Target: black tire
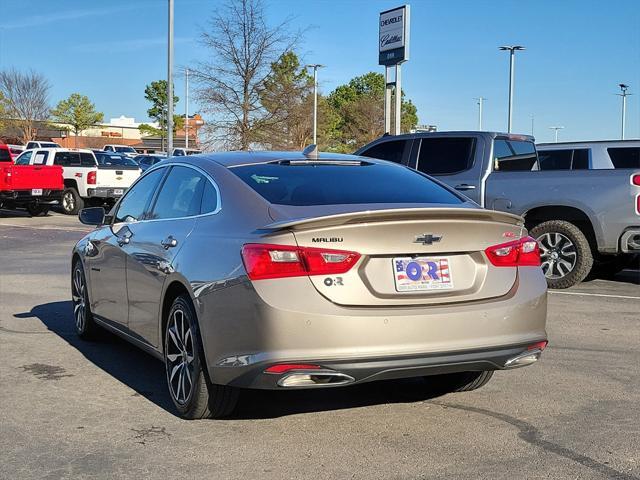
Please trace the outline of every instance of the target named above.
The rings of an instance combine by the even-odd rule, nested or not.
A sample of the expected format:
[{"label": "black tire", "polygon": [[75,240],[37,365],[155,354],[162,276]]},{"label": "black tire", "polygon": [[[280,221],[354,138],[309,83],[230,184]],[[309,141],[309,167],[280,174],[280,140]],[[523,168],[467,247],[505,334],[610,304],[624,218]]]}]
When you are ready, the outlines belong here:
[{"label": "black tire", "polygon": [[64,190],[62,199],[61,203],[62,209],[65,214],[72,215],[76,215],[84,206],[84,201],[75,188],[71,187]]},{"label": "black tire", "polygon": [[204,361],[204,355],[200,339],[196,314],[188,294],[182,294],[175,299],[170,310],[165,327],[165,338],[164,353],[167,384],[171,398],[176,408],[182,417],[186,419],[221,418],[230,415],[236,407],[239,394],[238,389],[229,386],[212,384],[209,380]]},{"label": "black tire", "polygon": [[41,215],[45,216],[48,214],[49,210],[49,206],[45,205],[29,204],[26,208],[27,211],[32,217]]},{"label": "black tire", "polygon": [[[530,230],[530,235],[537,240],[541,247],[542,267],[546,277],[548,287],[554,289],[561,289],[568,288],[579,283],[587,277],[592,269],[594,261],[593,254],[588,240],[583,232],[575,225],[567,221],[559,220],[552,220],[541,223]],[[565,262],[567,259],[574,264],[569,270],[566,266],[561,267],[557,260],[559,256],[564,256]],[[549,239],[556,239],[556,248],[549,248]],[[548,255],[549,263],[545,262],[545,255]],[[551,255],[556,255],[556,260],[552,259]]]},{"label": "black tire", "polygon": [[73,266],[71,280],[72,298],[74,323],[76,331],[79,337],[85,340],[95,339],[98,336],[99,328],[93,319],[89,302],[87,284],[82,264],[78,259]]},{"label": "black tire", "polygon": [[493,375],[494,371],[470,371],[466,372],[438,375],[423,377],[428,384],[435,386],[438,391],[442,393],[465,392],[475,390],[480,388],[489,382]]}]

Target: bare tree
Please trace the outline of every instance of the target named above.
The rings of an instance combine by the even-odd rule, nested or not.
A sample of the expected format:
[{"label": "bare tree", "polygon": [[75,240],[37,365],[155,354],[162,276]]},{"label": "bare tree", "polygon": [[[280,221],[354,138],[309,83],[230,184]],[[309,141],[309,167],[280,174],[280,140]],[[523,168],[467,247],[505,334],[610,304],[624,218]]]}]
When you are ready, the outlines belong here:
[{"label": "bare tree", "polygon": [[296,43],[300,34],[289,34],[289,19],[272,28],[266,24],[261,0],[231,0],[215,12],[209,22],[209,30],[201,33],[201,44],[211,51],[211,60],[199,63],[192,73],[197,85],[197,96],[203,110],[213,115],[210,127],[214,138],[207,143],[223,144],[228,149],[248,150],[254,142],[259,141],[259,131],[263,123],[268,120],[270,113],[263,108],[260,97],[261,88],[270,71],[270,66]]},{"label": "bare tree", "polygon": [[23,142],[26,143],[34,138],[36,134],[36,122],[48,120],[49,114],[49,95],[50,85],[47,79],[42,75],[33,71],[25,73],[20,72],[14,69],[0,71],[0,92],[4,98],[7,119],[5,123],[16,128],[20,133]]}]

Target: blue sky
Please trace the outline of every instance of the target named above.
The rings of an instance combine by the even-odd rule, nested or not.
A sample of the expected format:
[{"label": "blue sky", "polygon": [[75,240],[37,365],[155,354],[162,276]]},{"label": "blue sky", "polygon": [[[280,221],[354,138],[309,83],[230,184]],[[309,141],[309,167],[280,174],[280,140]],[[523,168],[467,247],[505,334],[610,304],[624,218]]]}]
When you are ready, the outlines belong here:
[{"label": "blue sky", "polygon": [[[516,84],[514,112],[514,131],[529,133],[533,114],[537,140],[548,141],[554,137],[549,125],[564,125],[561,140],[620,138],[620,97],[615,96],[620,82],[631,84],[627,118],[627,138],[640,138],[640,0],[597,1],[591,0],[544,1],[416,0],[411,3],[411,58],[403,67],[404,93],[417,104],[420,123],[435,124],[441,130],[477,128],[477,106],[474,97],[486,96],[484,129],[506,130],[508,74],[508,55],[496,49],[501,44],[523,44],[527,49],[516,57]],[[5,16],[0,27],[0,68],[36,69],[52,81],[52,105],[74,91],[88,95],[107,118],[124,115],[145,121],[147,105],[143,95],[145,84],[166,76],[166,0],[114,0],[100,3],[75,0],[1,0]],[[266,0],[268,21],[275,24],[291,15],[293,28],[307,29],[299,51],[305,61],[327,65],[320,73],[321,89],[326,93],[355,76],[370,71],[384,71],[377,63],[377,12],[400,5],[401,1],[355,0]],[[199,32],[207,25],[207,19],[220,2],[216,0],[175,0],[175,65],[181,67],[206,58],[208,53],[198,43]],[[176,76],[176,93],[183,98],[183,79]]]}]

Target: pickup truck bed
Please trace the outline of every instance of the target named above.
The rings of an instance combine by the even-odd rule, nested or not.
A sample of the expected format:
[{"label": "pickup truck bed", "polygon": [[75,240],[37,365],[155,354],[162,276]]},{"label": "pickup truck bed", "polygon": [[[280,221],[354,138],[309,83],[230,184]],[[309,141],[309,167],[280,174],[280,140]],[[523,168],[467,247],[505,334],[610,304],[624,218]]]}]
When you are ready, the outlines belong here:
[{"label": "pickup truck bed", "polygon": [[59,203],[62,197],[63,185],[62,168],[57,166],[46,166],[16,165],[8,163],[0,163],[0,207],[7,208],[26,208],[32,215],[36,215],[47,212],[50,207]]}]

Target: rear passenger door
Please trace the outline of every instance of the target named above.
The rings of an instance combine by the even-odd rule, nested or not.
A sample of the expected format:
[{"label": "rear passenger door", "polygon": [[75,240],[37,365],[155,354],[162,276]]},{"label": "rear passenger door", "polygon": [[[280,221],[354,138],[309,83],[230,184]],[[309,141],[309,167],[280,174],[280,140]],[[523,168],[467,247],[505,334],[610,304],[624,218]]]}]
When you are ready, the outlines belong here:
[{"label": "rear passenger door", "polygon": [[415,169],[434,177],[458,191],[477,203],[483,206],[483,197],[481,185],[481,179],[483,170],[483,154],[485,147],[485,143],[482,137],[432,137],[424,137],[415,141],[420,143],[414,146],[414,151],[417,149]]}]

